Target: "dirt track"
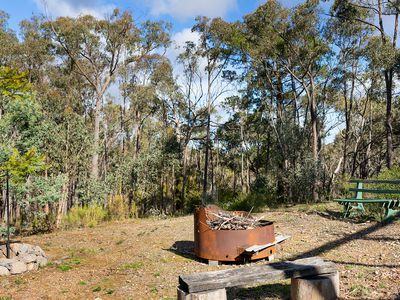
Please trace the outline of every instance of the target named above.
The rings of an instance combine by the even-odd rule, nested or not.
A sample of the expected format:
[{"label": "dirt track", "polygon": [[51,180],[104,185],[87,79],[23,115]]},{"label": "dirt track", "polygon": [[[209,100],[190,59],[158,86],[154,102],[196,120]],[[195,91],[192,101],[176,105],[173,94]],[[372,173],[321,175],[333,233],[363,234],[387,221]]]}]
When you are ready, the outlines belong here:
[{"label": "dirt track", "polygon": [[[18,276],[4,277],[0,279],[0,299],[46,299],[175,299],[178,275],[221,268],[242,267],[240,266],[228,266],[210,267],[196,260],[192,255],[193,221],[191,216],[161,220],[146,219],[104,224],[95,228],[89,228],[28,237],[21,239],[25,242],[40,245],[50,257],[52,263],[43,269]],[[301,211],[293,209],[268,211],[262,214],[268,219],[276,222],[276,232],[293,236],[278,253],[277,259],[293,259],[300,256],[318,255],[338,263],[341,277],[341,296],[345,299],[400,299],[400,221],[384,226],[374,222],[358,224],[334,218],[335,212],[322,213]],[[288,297],[289,285],[287,280],[273,284],[245,289],[238,289],[228,292],[231,299],[284,299]]]}]

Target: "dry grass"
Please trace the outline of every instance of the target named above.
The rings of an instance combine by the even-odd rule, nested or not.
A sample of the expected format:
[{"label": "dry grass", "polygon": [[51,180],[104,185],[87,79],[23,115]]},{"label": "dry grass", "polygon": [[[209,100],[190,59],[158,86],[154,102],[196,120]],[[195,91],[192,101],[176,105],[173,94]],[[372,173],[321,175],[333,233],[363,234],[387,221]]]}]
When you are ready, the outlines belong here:
[{"label": "dry grass", "polygon": [[[2,278],[0,282],[0,299],[78,299],[94,299],[98,297],[102,299],[175,299],[178,274],[198,272],[219,268],[242,267],[240,266],[228,266],[210,267],[194,259],[191,250],[193,238],[193,221],[191,216],[161,220],[147,219],[108,223],[97,227],[26,237],[23,241],[40,245],[51,258],[52,263],[41,270],[17,276]],[[400,221],[384,226],[371,222],[358,224],[334,218],[339,206],[320,206],[313,209],[303,207],[268,211],[263,213],[269,220],[275,221],[277,232],[293,236],[279,252],[278,259],[291,259],[304,255],[318,255],[337,262],[341,276],[341,294],[344,299],[396,299],[400,294]],[[280,299],[288,297],[289,285],[287,281],[246,289],[236,289],[229,292],[230,299]]]}]

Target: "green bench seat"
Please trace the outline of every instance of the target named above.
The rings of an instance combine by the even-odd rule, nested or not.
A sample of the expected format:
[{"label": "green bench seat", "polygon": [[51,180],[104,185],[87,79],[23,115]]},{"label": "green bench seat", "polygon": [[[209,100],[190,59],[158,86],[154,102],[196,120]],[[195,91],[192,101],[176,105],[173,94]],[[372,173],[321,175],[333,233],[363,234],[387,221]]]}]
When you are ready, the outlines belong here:
[{"label": "green bench seat", "polygon": [[[366,180],[357,179],[349,181],[356,184],[356,188],[350,188],[349,191],[355,192],[354,198],[333,199],[335,201],[344,206],[344,218],[349,217],[352,210],[357,210],[362,213],[366,212],[365,211],[364,204],[375,203],[380,203],[385,212],[384,217],[384,221],[390,220],[400,214],[400,205],[400,199],[393,199],[371,198],[363,198],[363,194],[377,194],[396,195],[400,195],[400,190],[388,189],[380,189],[379,185],[385,184],[389,184],[394,185],[400,184],[400,180]],[[378,187],[370,188],[364,188],[364,184],[371,184],[378,185]]]}]

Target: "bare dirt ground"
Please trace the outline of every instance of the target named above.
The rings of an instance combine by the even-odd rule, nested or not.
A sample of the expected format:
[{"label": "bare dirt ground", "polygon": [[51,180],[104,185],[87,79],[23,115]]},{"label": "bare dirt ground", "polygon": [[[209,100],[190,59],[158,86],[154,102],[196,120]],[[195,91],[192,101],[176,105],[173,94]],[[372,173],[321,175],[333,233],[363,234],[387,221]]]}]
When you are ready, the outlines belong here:
[{"label": "bare dirt ground", "polygon": [[[211,267],[195,259],[192,253],[193,243],[193,216],[164,219],[143,219],[103,224],[95,228],[88,228],[27,237],[20,240],[41,246],[50,257],[51,263],[45,268],[18,276],[4,277],[0,279],[0,299],[175,299],[178,275],[217,269],[244,267],[236,265],[226,265]],[[275,232],[292,236],[277,255],[277,260],[295,259],[299,257],[317,255],[337,263],[341,277],[341,298],[346,299],[400,299],[400,221],[384,225],[375,222],[357,223],[336,218],[339,206],[332,206],[333,210],[295,208],[266,211],[262,214],[267,219],[275,222]],[[287,299],[289,295],[289,281],[281,281],[276,283],[255,287],[230,290],[228,296],[232,299]]]}]

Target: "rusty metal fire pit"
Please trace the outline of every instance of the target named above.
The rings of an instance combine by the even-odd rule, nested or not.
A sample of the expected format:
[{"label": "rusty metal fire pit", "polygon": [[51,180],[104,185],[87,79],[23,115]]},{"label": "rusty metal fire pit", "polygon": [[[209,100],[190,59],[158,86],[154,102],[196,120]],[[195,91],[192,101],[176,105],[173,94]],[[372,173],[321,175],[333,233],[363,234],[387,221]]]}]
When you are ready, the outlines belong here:
[{"label": "rusty metal fire pit", "polygon": [[[249,261],[267,258],[272,258],[276,250],[275,243],[274,222],[265,221],[261,221],[261,226],[256,228],[239,230],[219,230],[213,229],[206,223],[211,219],[219,212],[224,211],[216,205],[208,205],[210,206],[197,208],[194,215],[194,244],[196,256],[211,261]],[[249,216],[248,212],[237,211],[228,213],[244,217]]]}]

